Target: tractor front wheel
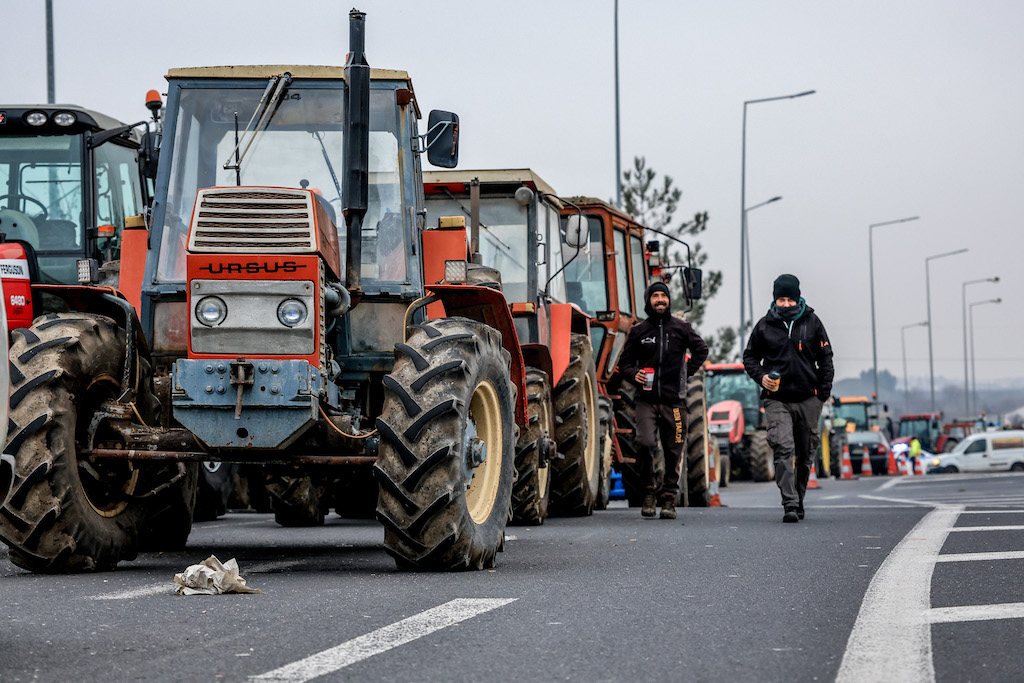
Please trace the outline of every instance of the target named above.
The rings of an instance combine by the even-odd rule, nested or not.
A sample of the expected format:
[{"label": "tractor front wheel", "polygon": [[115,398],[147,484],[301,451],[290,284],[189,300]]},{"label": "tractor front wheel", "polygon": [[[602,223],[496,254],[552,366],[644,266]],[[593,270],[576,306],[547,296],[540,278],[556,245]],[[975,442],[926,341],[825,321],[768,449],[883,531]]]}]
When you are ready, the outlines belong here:
[{"label": "tractor front wheel", "polygon": [[550,494],[551,472],[550,459],[553,455],[554,433],[554,423],[551,411],[551,391],[549,375],[537,368],[528,368],[526,373],[527,411],[527,427],[520,435],[516,448],[516,467],[518,475],[512,491],[512,523],[537,525],[542,524],[547,515]]},{"label": "tractor front wheel", "polygon": [[570,362],[554,391],[555,432],[558,450],[561,457],[553,463],[551,513],[566,516],[586,516],[592,513],[598,495],[601,465],[600,443],[596,372],[590,338],[587,334],[572,334],[570,345]]}]

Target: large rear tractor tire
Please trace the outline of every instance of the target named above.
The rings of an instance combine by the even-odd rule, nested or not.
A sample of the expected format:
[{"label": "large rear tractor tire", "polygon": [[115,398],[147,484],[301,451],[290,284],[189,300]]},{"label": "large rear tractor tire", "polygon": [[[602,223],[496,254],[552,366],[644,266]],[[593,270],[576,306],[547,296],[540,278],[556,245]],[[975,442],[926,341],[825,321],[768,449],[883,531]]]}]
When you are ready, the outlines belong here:
[{"label": "large rear tractor tire", "polygon": [[754,482],[774,481],[774,458],[772,449],[768,442],[766,430],[760,429],[753,432],[750,436],[750,449],[749,456],[751,477]]},{"label": "large rear tractor tire", "polygon": [[516,447],[516,460],[517,478],[512,491],[512,524],[541,525],[547,516],[550,496],[551,472],[550,458],[554,456],[554,422],[552,413],[550,379],[546,372],[529,367],[526,374],[527,409],[528,427],[520,434]]},{"label": "large rear tractor tire", "polygon": [[298,472],[293,474],[277,473],[268,477],[267,490],[270,495],[270,504],[277,524],[284,527],[310,527],[323,525],[326,513],[330,510],[326,485],[316,477]]},{"label": "large rear tractor tire", "polygon": [[716,472],[720,488],[727,488],[731,480],[731,456],[729,450],[722,450],[720,446],[717,442],[713,442],[713,445],[718,454],[716,461]]},{"label": "large rear tractor tire", "polygon": [[494,567],[496,553],[503,547],[505,526],[510,514],[517,435],[515,416],[516,388],[510,377],[510,355],[502,345],[499,331],[474,320],[454,317],[411,326],[408,342],[397,344],[394,369],[384,380],[386,391],[381,415],[377,420],[381,448],[373,471],[380,487],[376,518],[385,526],[384,547],[401,569],[436,570],[480,569]]},{"label": "large rear tractor tire", "polygon": [[554,461],[552,468],[551,514],[563,516],[586,516],[592,514],[597,498],[601,473],[600,441],[596,373],[590,338],[587,334],[572,334],[570,345],[570,362],[554,391],[555,431],[558,451],[561,457]]},{"label": "large rear tractor tire", "polygon": [[[53,314],[37,319],[30,328],[15,331],[10,357],[11,386],[9,438],[5,449],[16,461],[14,491],[0,513],[0,537],[8,546],[12,563],[34,572],[69,572],[113,569],[119,561],[136,558],[141,533],[147,533],[146,545],[183,545],[190,527],[195,491],[195,468],[131,463],[126,460],[79,460],[78,453],[86,447],[90,428],[95,427],[95,447],[115,447],[118,437],[101,419],[92,424],[102,404],[120,397],[126,334],[111,318],[78,312]],[[135,411],[148,424],[156,424],[147,362],[140,358]],[[174,483],[157,492],[162,484]]]},{"label": "large rear tractor tire", "polygon": [[710,502],[710,484],[709,459],[711,455],[709,447],[706,413],[705,376],[702,369],[687,379],[686,390],[686,401],[688,421],[687,441],[685,453],[686,467],[687,507],[707,507]]},{"label": "large rear tractor tire", "polygon": [[841,477],[841,466],[844,451],[848,445],[847,432],[844,430],[838,430],[830,435],[829,442],[829,449],[830,461],[829,474],[837,479]]}]

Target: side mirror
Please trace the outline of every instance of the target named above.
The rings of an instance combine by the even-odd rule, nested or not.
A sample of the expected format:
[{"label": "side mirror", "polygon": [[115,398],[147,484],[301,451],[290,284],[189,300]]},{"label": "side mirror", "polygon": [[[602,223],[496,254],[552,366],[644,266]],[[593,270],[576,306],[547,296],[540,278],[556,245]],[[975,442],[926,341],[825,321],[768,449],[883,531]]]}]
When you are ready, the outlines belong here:
[{"label": "side mirror", "polygon": [[428,118],[428,128],[425,136],[428,161],[433,165],[443,168],[456,168],[458,160],[459,118],[454,113],[437,110],[432,110]]},{"label": "side mirror", "polygon": [[578,249],[585,247],[589,240],[589,225],[587,219],[579,213],[567,216],[564,239],[567,245],[573,248]]},{"label": "side mirror", "polygon": [[159,150],[157,134],[155,131],[148,131],[143,134],[142,144],[140,149],[141,167],[144,178],[155,180],[157,173],[159,154]]},{"label": "side mirror", "polygon": [[701,269],[691,268],[687,267],[683,269],[683,283],[686,295],[691,300],[699,300],[702,296],[702,273]]}]

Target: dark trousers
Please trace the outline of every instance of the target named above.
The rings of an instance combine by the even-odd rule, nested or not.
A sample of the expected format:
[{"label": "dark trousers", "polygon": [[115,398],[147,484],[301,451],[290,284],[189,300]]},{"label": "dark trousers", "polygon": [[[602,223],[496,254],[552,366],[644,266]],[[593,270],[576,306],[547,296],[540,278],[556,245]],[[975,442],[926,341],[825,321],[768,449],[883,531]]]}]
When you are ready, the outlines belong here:
[{"label": "dark trousers", "polygon": [[789,403],[765,398],[764,405],[768,441],[774,452],[775,480],[781,492],[783,506],[787,509],[802,507],[812,462],[815,457],[820,440],[819,420],[823,404],[816,396],[803,401]]},{"label": "dark trousers", "polygon": [[[643,485],[648,493],[657,493],[661,501],[670,498],[674,501],[679,492],[679,483],[684,462],[683,455],[687,438],[687,412],[685,403],[673,404],[652,404],[638,399],[635,412],[637,448],[637,468]],[[654,463],[654,457],[660,436],[665,462],[665,473],[659,489]]]}]

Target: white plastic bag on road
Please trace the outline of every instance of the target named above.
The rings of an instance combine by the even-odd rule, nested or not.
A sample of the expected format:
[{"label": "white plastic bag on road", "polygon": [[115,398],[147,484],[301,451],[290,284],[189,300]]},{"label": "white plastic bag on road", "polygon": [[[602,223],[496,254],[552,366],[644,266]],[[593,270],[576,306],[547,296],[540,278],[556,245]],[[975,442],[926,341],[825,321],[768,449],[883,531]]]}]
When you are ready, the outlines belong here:
[{"label": "white plastic bag on road", "polygon": [[200,564],[190,565],[184,572],[175,574],[174,581],[177,585],[176,592],[182,595],[237,593],[262,593],[261,590],[248,587],[244,578],[239,577],[239,569],[236,559],[232,558],[223,564],[212,555]]}]

